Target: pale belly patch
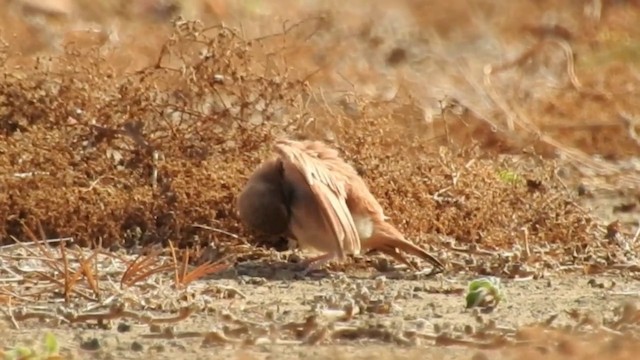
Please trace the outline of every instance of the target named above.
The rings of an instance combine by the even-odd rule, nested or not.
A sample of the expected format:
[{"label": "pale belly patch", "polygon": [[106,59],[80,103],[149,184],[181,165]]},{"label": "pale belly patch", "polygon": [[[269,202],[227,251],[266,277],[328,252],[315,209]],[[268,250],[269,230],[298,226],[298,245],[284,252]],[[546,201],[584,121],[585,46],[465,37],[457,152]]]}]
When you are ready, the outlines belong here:
[{"label": "pale belly patch", "polygon": [[354,216],[353,219],[355,225],[360,239],[365,240],[371,237],[373,233],[374,229],[374,225],[371,217],[365,216]]}]

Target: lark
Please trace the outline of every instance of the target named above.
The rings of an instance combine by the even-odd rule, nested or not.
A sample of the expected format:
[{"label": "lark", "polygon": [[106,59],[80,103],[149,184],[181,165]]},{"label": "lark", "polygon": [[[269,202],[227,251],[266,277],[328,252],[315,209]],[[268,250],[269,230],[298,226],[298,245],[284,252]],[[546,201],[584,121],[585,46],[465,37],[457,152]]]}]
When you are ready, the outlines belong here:
[{"label": "lark", "polygon": [[306,271],[320,268],[329,261],[344,261],[348,255],[358,255],[376,250],[388,255],[411,268],[416,269],[400,251],[416,256],[430,263],[433,267],[432,273],[442,272],[445,266],[433,256],[406,239],[400,231],[390,223],[381,206],[355,169],[341,158],[337,150],[320,141],[280,139],[276,141],[274,149],[277,156],[262,163],[252,174],[237,198],[237,207],[240,218],[244,225],[267,235],[284,236],[297,242],[301,248],[311,248],[319,251],[322,255],[305,260]]}]

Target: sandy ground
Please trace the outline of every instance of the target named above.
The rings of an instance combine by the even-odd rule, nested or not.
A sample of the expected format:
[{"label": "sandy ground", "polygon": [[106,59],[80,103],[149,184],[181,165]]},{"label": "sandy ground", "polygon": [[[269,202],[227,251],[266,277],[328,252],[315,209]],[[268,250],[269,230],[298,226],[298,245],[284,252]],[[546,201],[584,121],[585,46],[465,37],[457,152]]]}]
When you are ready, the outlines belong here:
[{"label": "sandy ground", "polygon": [[[496,346],[495,337],[479,335],[484,331],[514,339],[521,329],[548,321],[553,329],[574,329],[573,341],[580,345],[580,324],[585,318],[594,319],[596,324],[610,324],[618,317],[621,306],[636,302],[640,289],[640,282],[634,272],[620,271],[594,276],[580,274],[580,270],[548,271],[540,279],[502,280],[504,299],[492,312],[465,308],[464,290],[473,276],[462,273],[442,274],[432,277],[413,274],[405,269],[388,272],[363,269],[321,273],[305,278],[298,277],[296,264],[257,260],[244,262],[220,274],[192,283],[192,291],[182,292],[146,289],[146,312],[144,300],[136,306],[138,313],[162,318],[173,316],[180,304],[195,303],[200,308],[184,320],[168,324],[146,325],[129,317],[116,318],[101,325],[94,321],[72,324],[33,320],[19,321],[16,328],[9,319],[1,324],[7,336],[0,339],[0,347],[8,348],[20,344],[37,347],[46,332],[52,332],[57,337],[63,358],[86,359],[171,359],[180,358],[203,359],[226,358],[249,359],[365,359],[369,358],[448,359],[510,359],[524,356],[532,359],[567,355],[565,345],[552,337],[519,346]],[[611,211],[613,207],[625,202],[626,198],[611,192],[595,191],[596,197],[583,199],[581,205],[592,210],[603,225],[619,217],[628,224],[638,217],[638,212],[619,213]],[[311,334],[305,337],[286,331],[287,324],[303,324],[313,313],[317,317]],[[320,336],[319,343],[306,343],[324,326],[334,332],[351,328],[350,336]],[[340,318],[348,306],[364,299],[371,308],[348,318]],[[597,354],[607,347],[611,339],[604,336],[589,344]],[[103,300],[104,307],[90,306],[90,312],[106,312],[114,297]],[[58,298],[55,303],[48,303],[39,308],[51,311],[63,302]],[[275,258],[291,259],[291,252],[275,253]],[[218,334],[209,342],[203,340],[203,333]],[[70,307],[80,312],[87,309],[80,303]],[[589,358],[577,356],[579,345],[573,345],[573,358]],[[446,334],[447,341],[435,340],[435,334]],[[164,310],[158,310],[158,304],[165,297]],[[115,297],[126,299],[125,291]],[[273,334],[272,342],[267,333]]]},{"label": "sandy ground", "polygon": [[[249,346],[227,344],[202,346],[202,339],[145,339],[150,333],[149,326],[133,324],[126,320],[115,322],[112,330],[92,329],[85,325],[76,327],[67,326],[51,327],[32,321],[21,324],[20,330],[10,330],[11,336],[0,341],[2,347],[39,338],[47,331],[55,332],[64,353],[74,354],[74,358],[119,359],[141,359],[145,358],[170,359],[180,356],[194,359],[227,358],[262,359],[296,359],[305,357],[311,359],[344,358],[363,359],[370,356],[441,359],[469,359],[473,353],[481,352],[492,358],[509,358],[503,351],[483,351],[464,346],[436,347],[432,341],[422,341],[413,345],[386,344],[365,339],[352,341],[336,340],[328,345],[310,345],[269,344]],[[557,316],[556,325],[574,324],[565,311],[587,309],[596,314],[609,317],[620,304],[637,299],[640,285],[637,280],[621,277],[591,277],[571,275],[552,275],[545,279],[526,281],[504,282],[506,300],[490,314],[481,315],[485,322],[495,321],[496,326],[513,329]],[[397,297],[393,302],[394,308],[390,313],[382,316],[356,316],[352,320],[341,322],[339,326],[356,326],[373,321],[391,329],[419,329],[425,332],[432,332],[434,326],[449,327],[454,332],[463,332],[466,325],[478,327],[475,312],[464,308],[464,298],[460,295],[448,295],[424,292],[424,288],[441,286],[441,281],[433,280],[404,280],[388,281],[384,289],[374,295]],[[301,321],[310,313],[310,299],[319,296],[330,296],[335,294],[329,279],[322,280],[278,281],[266,281],[260,285],[239,285],[239,281],[229,280],[209,281],[205,286],[230,286],[248,295],[247,299],[218,300],[211,304],[212,309],[223,310],[248,320],[263,318],[267,312],[273,312],[276,322]],[[175,325],[175,332],[196,331],[208,331],[219,327],[220,315],[214,313],[199,314]],[[467,280],[459,276],[451,277],[445,276],[444,286],[464,287]],[[592,279],[607,286],[616,283],[612,289],[601,289],[587,284]],[[352,282],[374,288],[375,280],[351,280]],[[84,350],[96,338],[98,350]],[[128,331],[121,333],[119,327],[126,323],[132,325]]]}]

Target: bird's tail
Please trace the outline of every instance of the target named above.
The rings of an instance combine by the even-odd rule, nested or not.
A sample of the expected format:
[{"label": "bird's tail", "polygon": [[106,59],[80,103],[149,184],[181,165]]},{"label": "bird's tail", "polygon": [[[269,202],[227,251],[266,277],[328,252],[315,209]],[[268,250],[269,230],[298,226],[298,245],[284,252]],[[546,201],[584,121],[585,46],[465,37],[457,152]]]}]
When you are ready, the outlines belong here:
[{"label": "bird's tail", "polygon": [[407,240],[394,228],[392,229],[389,224],[383,228],[379,227],[372,237],[362,242],[362,247],[363,253],[372,250],[377,250],[412,268],[415,268],[404,257],[399,251],[400,250],[404,252],[418,257],[428,262],[436,269],[440,271],[444,270],[445,266],[435,257],[416,245]]}]

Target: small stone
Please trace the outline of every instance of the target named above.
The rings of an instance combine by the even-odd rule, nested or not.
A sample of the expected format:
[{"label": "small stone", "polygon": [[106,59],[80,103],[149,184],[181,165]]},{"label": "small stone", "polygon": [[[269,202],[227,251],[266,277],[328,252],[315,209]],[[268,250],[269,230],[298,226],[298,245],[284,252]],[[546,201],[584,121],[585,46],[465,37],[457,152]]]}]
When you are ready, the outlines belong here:
[{"label": "small stone", "polygon": [[140,343],[136,341],[133,341],[131,345],[131,350],[134,351],[139,352],[143,351],[143,345]]},{"label": "small stone", "polygon": [[161,353],[159,352],[164,352],[166,349],[166,347],[162,344],[159,343],[152,345],[150,348],[151,351]]},{"label": "small stone", "polygon": [[472,354],[471,360],[487,360],[489,359],[487,355],[484,353],[480,352],[476,352],[473,356]]},{"label": "small stone", "polygon": [[162,332],[162,328],[159,325],[155,324],[150,324],[149,327],[149,331],[152,333],[160,333]]},{"label": "small stone", "polygon": [[131,325],[126,323],[121,322],[121,323],[118,324],[117,329],[118,332],[123,333],[131,331]]},{"label": "small stone", "polygon": [[582,184],[579,184],[577,188],[577,192],[579,196],[584,196],[590,193],[586,185]]},{"label": "small stone", "polygon": [[100,349],[101,345],[98,339],[96,338],[92,338],[89,340],[83,341],[80,346],[81,349],[89,351],[96,351]]}]

